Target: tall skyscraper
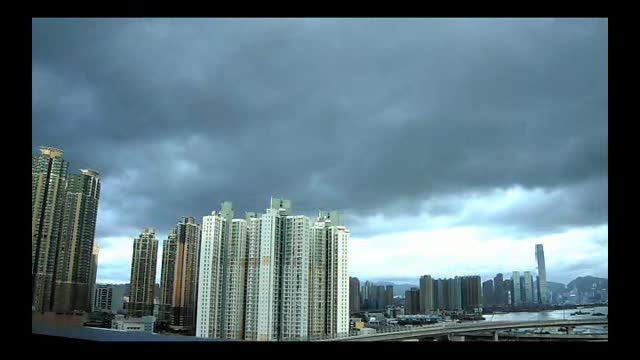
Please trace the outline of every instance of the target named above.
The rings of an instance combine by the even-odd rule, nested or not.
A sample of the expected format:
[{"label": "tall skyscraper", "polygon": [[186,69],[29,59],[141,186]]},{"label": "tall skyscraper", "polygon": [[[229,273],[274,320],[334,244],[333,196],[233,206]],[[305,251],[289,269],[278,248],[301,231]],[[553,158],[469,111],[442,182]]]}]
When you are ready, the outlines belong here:
[{"label": "tall skyscraper", "polygon": [[405,291],[405,314],[411,315],[414,314],[419,314],[421,310],[420,307],[420,288],[413,287],[410,289]]},{"label": "tall skyscraper", "polygon": [[198,256],[200,247],[201,235],[201,227],[196,221],[194,217],[183,217],[182,221],[176,225],[176,239],[175,268],[173,283],[172,316],[171,323],[174,328],[185,331],[189,334],[193,335],[195,331],[195,317],[197,297],[198,271]]},{"label": "tall skyscraper", "polygon": [[247,237],[246,242],[247,248],[246,252],[247,256],[246,275],[245,320],[244,340],[257,340],[258,303],[258,296],[259,280],[261,220],[260,216],[250,212],[245,214],[245,219],[247,222]]},{"label": "tall skyscraper", "polygon": [[[291,215],[291,201],[272,198],[270,207],[262,217],[261,223],[260,252],[261,259],[259,279],[258,302],[258,339],[267,341],[306,338],[309,334],[309,295],[310,241],[311,231],[308,217]],[[330,226],[327,230],[327,306],[332,306],[332,296],[339,296],[342,292],[347,301],[344,305],[344,310],[348,315],[348,284],[346,273],[342,283],[336,283],[340,274],[333,277],[332,269],[340,264],[335,263],[332,258],[333,252],[342,253],[340,245],[333,246],[334,241],[341,243]],[[326,309],[327,330],[330,331],[332,318],[331,309]]]},{"label": "tall skyscraper", "polygon": [[507,305],[506,291],[504,283],[503,275],[502,273],[498,273],[494,278],[494,300],[496,305]]},{"label": "tall skyscraper", "polygon": [[523,277],[524,281],[523,286],[525,292],[524,293],[524,302],[528,304],[532,304],[536,302],[535,301],[533,297],[533,279],[532,275],[530,271],[525,271]]},{"label": "tall skyscraper", "polygon": [[222,250],[224,242],[227,236],[227,219],[219,212],[213,211],[211,215],[203,217],[200,253],[199,260],[199,268],[197,302],[197,306],[196,337],[203,337],[220,338],[223,336],[222,325],[222,307],[224,303],[223,284],[222,278],[224,274],[222,268],[224,263]]},{"label": "tall skyscraper", "polygon": [[456,276],[454,278],[445,280],[446,288],[446,297],[447,309],[453,311],[457,311],[463,309],[462,294],[462,277]]},{"label": "tall skyscraper", "polygon": [[370,300],[369,296],[371,291],[371,283],[367,280],[362,288],[361,293],[362,293],[361,297],[363,300],[363,309],[367,309],[367,311],[370,307]]},{"label": "tall skyscraper", "polygon": [[388,306],[393,305],[393,285],[387,285],[386,287],[385,285],[385,289],[384,308],[385,308]]},{"label": "tall skyscraper", "polygon": [[170,323],[172,318],[173,297],[175,273],[176,267],[175,267],[177,247],[177,236],[176,229],[174,228],[169,231],[168,237],[163,242],[161,274],[160,293],[160,298],[158,320]]},{"label": "tall skyscraper", "polygon": [[157,254],[158,241],[155,237],[155,230],[151,228],[144,228],[139,237],[134,239],[133,249],[132,264],[130,280],[130,292],[128,312],[130,317],[139,317],[153,315],[155,282],[156,276]]},{"label": "tall skyscraper", "polygon": [[549,299],[547,287],[546,270],[545,260],[543,246],[542,244],[536,244],[536,256],[539,284],[538,283],[539,293],[539,302],[543,304],[549,304]]},{"label": "tall skyscraper", "polygon": [[505,301],[506,299],[505,305],[512,305],[513,303],[513,283],[511,279],[508,279],[504,280],[503,285],[505,296]]},{"label": "tall skyscraper", "polygon": [[322,213],[312,226],[307,216],[296,216],[291,213],[291,201],[273,198],[265,214],[246,213],[245,219],[233,219],[233,209],[230,202],[224,202],[221,210],[203,218],[196,330],[196,336],[266,341],[302,339],[317,336],[347,334],[349,329],[349,279],[347,273],[347,245],[350,231],[339,223],[340,219],[336,212]]},{"label": "tall skyscraper", "polygon": [[447,306],[444,302],[443,292],[444,292],[443,279],[436,279],[434,280],[433,281],[433,299],[434,309],[439,310],[444,310]]},{"label": "tall skyscraper", "polygon": [[360,311],[360,298],[359,294],[360,284],[358,277],[349,277],[349,309],[350,313],[356,313]]},{"label": "tall skyscraper", "polygon": [[[313,281],[310,288],[311,306],[309,325],[309,335],[313,337],[317,335],[320,328],[324,328],[324,334],[336,336],[349,334],[349,283],[347,269],[347,253],[350,234],[349,229],[342,225],[337,212],[321,212],[316,222],[311,228],[311,238],[312,259],[311,266],[312,272],[310,277]],[[326,278],[326,295],[322,295],[316,283],[321,278]],[[326,255],[326,275],[322,275],[321,261],[317,262],[323,251]],[[324,321],[318,316],[324,311],[325,313]],[[319,311],[313,309],[314,305],[320,307]],[[322,248],[326,243],[326,251]],[[322,299],[326,299],[322,305]]]},{"label": "tall skyscraper", "polygon": [[462,296],[462,306],[465,311],[475,311],[473,312],[481,311],[482,307],[482,295],[481,288],[482,288],[480,276],[464,276],[461,278]]},{"label": "tall skyscraper", "polygon": [[[326,335],[326,313],[327,309],[326,305],[327,299],[327,236],[324,222],[320,215],[316,223],[311,228],[310,249],[311,253],[310,264],[310,279],[311,277],[309,292],[309,337],[314,338]],[[365,284],[365,297],[369,298],[366,290],[369,284],[368,280]]]},{"label": "tall skyscraper", "polygon": [[63,151],[52,147],[40,147],[41,154],[32,156],[32,308],[36,311],[52,311],[54,286],[54,278],[58,256],[58,248],[61,232],[60,228],[63,212],[63,204],[65,200],[65,190],[68,168],[68,164],[63,158]]},{"label": "tall skyscraper", "polygon": [[492,279],[489,279],[482,283],[482,292],[483,302],[484,306],[488,307],[489,306],[493,306],[495,303],[494,299],[495,297],[494,293],[495,293]]},{"label": "tall skyscraper", "polygon": [[223,322],[224,338],[235,339],[244,339],[245,317],[245,293],[246,263],[247,221],[244,219],[233,219],[231,222],[230,235],[225,247],[226,251],[225,258],[226,259],[225,286],[223,293],[225,297],[225,302],[223,310]]},{"label": "tall skyscraper", "polygon": [[419,283],[420,287],[420,306],[421,312],[427,314],[434,309],[433,304],[433,281],[430,275],[425,275],[420,277]]},{"label": "tall skyscraper", "polygon": [[517,306],[521,305],[522,303],[521,290],[520,278],[520,274],[517,270],[512,273],[511,286],[511,290],[512,292],[511,297],[512,301],[512,305]]},{"label": "tall skyscraper", "polygon": [[66,188],[58,253],[54,307],[57,312],[68,312],[74,310],[78,310],[90,312],[92,307],[91,300],[94,283],[92,263],[98,207],[100,192],[100,181],[99,174],[93,170],[81,170],[81,174],[68,176]]}]

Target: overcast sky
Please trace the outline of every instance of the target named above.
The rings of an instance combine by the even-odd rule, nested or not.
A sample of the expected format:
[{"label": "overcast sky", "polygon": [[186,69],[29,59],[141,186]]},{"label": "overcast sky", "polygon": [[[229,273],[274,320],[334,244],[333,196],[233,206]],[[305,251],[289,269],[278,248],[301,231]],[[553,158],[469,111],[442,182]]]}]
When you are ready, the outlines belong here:
[{"label": "overcast sky", "polygon": [[349,274],[358,278],[415,282],[422,273],[438,277],[478,274],[485,278],[499,272],[536,270],[534,244],[544,243],[549,281],[568,282],[579,275],[608,276],[608,21],[604,19],[128,19],[55,20],[39,19],[32,21],[32,152],[42,145],[61,147],[73,171],[87,167],[101,171],[102,187],[96,238],[100,246],[98,282],[129,282],[133,238],[145,227],[155,227],[161,241],[182,216],[201,217],[219,208],[222,201],[233,201],[237,217],[248,211],[264,212],[271,196],[291,199],[295,212],[312,216],[320,209],[339,209],[352,234],[349,250]]}]

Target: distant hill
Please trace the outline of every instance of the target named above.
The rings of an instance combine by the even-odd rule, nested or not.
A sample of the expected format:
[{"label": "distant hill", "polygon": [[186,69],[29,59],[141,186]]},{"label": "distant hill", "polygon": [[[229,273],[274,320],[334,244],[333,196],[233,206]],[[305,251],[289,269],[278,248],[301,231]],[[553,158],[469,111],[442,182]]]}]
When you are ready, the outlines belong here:
[{"label": "distant hill", "polygon": [[561,283],[554,282],[548,281],[547,284],[547,288],[554,293],[559,294],[561,294],[567,291],[567,289],[565,285]]},{"label": "distant hill", "polygon": [[586,292],[592,290],[594,283],[597,289],[608,289],[608,279],[604,278],[600,278],[591,276],[586,276],[584,277],[579,277],[572,281],[567,284],[567,290],[571,290],[575,288],[580,292]]}]

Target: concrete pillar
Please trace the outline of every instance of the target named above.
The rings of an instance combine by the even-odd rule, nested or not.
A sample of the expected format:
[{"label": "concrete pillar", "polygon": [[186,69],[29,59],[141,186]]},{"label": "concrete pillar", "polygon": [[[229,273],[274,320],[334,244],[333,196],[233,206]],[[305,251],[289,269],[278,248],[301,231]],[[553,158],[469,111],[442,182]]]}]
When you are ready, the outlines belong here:
[{"label": "concrete pillar", "polygon": [[498,338],[498,331],[494,331],[493,336],[493,341],[495,342],[499,341]]},{"label": "concrete pillar", "polygon": [[573,333],[574,327],[572,326],[568,326],[567,329],[567,335],[569,335]]}]

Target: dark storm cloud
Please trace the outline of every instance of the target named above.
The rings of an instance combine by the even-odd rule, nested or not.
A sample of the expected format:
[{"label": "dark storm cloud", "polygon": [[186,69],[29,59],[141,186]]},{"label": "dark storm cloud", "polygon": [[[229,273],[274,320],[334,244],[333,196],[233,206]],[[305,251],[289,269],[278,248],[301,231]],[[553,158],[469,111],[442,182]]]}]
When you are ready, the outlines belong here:
[{"label": "dark storm cloud", "polygon": [[[99,236],[121,236],[124,229],[149,225],[164,230],[184,215],[202,216],[230,199],[238,210],[264,210],[271,195],[292,198],[295,208],[308,213],[316,208],[339,208],[355,215],[373,214],[398,203],[398,213],[413,213],[424,200],[443,194],[520,186],[527,188],[567,189],[568,203],[576,206],[560,217],[570,224],[606,221],[608,157],[608,20],[552,19],[502,20],[440,20],[418,19],[384,20],[309,19],[301,20],[165,20],[36,20],[32,21],[33,145],[62,146],[73,167],[91,167],[102,171],[104,182],[101,210],[114,215],[99,223]],[[502,217],[509,222],[547,210],[535,209]],[[590,192],[570,191],[583,183],[596,184]]]}]

